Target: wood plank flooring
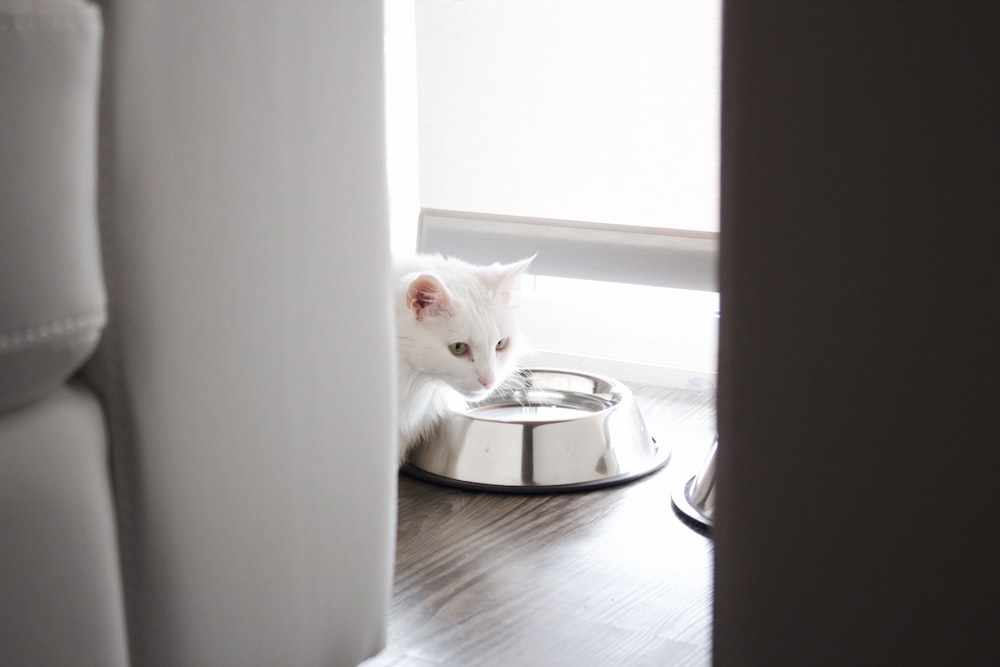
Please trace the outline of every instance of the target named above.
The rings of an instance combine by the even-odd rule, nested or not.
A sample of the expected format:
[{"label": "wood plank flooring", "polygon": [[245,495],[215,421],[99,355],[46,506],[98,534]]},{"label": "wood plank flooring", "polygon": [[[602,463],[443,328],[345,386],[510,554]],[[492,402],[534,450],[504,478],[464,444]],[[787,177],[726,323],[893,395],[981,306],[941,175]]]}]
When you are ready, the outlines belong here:
[{"label": "wood plank flooring", "polygon": [[397,560],[387,648],[363,667],[567,667],[612,666],[635,667],[692,666],[710,665],[712,574],[712,540],[683,522],[674,512],[668,496],[672,487],[689,479],[703,459],[715,433],[714,398],[708,393],[635,385],[632,389],[652,435],[673,448],[672,460],[665,469],[627,485],[587,492],[549,495],[513,495],[476,493],[432,485],[406,476],[400,477]]}]

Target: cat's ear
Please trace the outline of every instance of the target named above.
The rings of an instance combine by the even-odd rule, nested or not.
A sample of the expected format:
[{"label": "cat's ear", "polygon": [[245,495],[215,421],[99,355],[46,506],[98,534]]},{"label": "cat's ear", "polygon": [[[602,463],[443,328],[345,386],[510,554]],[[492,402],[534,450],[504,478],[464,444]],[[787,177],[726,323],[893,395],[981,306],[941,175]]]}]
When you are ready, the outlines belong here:
[{"label": "cat's ear", "polygon": [[502,303],[507,304],[511,303],[514,293],[518,290],[520,276],[525,272],[537,255],[532,256],[511,264],[498,264],[491,266],[494,276],[494,290],[495,298]]},{"label": "cat's ear", "polygon": [[423,274],[413,279],[410,283],[407,292],[407,305],[418,320],[448,312],[450,308],[450,299],[447,291],[444,287],[434,276]]}]

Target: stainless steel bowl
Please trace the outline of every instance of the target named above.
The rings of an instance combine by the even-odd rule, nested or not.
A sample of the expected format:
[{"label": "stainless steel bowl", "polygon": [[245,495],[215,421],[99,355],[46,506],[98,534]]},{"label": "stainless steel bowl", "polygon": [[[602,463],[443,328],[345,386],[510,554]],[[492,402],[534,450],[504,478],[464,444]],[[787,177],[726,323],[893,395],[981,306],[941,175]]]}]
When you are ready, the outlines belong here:
[{"label": "stainless steel bowl", "polygon": [[601,376],[575,371],[539,368],[523,370],[523,386],[447,415],[431,434],[415,446],[402,470],[414,476],[449,485],[479,490],[522,492],[542,492],[580,490],[627,482],[657,470],[668,462],[670,450],[650,437],[630,390],[620,382]]},{"label": "stainless steel bowl", "polygon": [[716,458],[718,447],[718,437],[716,437],[705,459],[696,475],[692,477],[682,486],[675,487],[671,495],[671,499],[675,507],[690,520],[704,528],[710,529],[714,526]]}]

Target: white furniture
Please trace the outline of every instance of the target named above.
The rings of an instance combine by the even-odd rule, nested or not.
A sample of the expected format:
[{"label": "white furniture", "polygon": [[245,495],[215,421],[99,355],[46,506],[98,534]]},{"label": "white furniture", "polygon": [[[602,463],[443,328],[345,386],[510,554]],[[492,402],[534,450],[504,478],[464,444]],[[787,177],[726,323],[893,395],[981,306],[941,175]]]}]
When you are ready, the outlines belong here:
[{"label": "white furniture", "polygon": [[395,500],[392,350],[383,143],[381,2],[107,0],[99,7],[77,0],[0,0],[0,665],[324,666],[356,664],[382,648],[392,576]]}]

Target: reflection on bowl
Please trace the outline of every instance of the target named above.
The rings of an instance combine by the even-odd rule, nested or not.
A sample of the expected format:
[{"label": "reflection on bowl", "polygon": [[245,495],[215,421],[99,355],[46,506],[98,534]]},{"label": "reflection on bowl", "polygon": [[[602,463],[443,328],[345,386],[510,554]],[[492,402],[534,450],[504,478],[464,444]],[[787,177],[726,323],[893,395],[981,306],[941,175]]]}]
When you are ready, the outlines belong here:
[{"label": "reflection on bowl", "polygon": [[525,492],[579,490],[623,483],[651,473],[667,463],[670,451],[650,438],[630,390],[621,383],[605,377],[575,371],[552,369],[525,369],[521,387],[449,414],[429,436],[415,446],[403,470],[411,475],[452,486],[482,490]]}]

